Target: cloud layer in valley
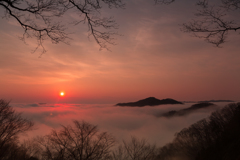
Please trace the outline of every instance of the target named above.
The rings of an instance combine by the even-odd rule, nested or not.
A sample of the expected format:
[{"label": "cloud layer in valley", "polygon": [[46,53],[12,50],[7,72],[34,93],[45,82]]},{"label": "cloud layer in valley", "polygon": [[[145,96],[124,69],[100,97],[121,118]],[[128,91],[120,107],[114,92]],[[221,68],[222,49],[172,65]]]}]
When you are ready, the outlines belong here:
[{"label": "cloud layer in valley", "polygon": [[213,107],[200,109],[195,112],[185,116],[169,118],[163,117],[158,117],[158,115],[165,113],[171,110],[177,110],[190,107],[193,103],[187,103],[183,105],[162,105],[154,107],[149,107],[149,106],[140,108],[138,107],[117,107],[113,105],[107,105],[103,104],[99,105],[70,104],[20,104],[12,103],[11,106],[13,106],[17,111],[22,112],[23,116],[28,118],[34,121],[36,129],[28,133],[28,138],[40,135],[49,134],[52,128],[59,129],[63,125],[70,125],[73,119],[78,120],[83,120],[98,126],[101,131],[106,131],[114,135],[118,141],[127,140],[132,136],[136,136],[140,138],[146,138],[151,143],[155,143],[159,146],[162,146],[172,140],[175,133],[201,119],[209,116],[211,112],[222,107],[227,103],[216,103],[217,107]]}]

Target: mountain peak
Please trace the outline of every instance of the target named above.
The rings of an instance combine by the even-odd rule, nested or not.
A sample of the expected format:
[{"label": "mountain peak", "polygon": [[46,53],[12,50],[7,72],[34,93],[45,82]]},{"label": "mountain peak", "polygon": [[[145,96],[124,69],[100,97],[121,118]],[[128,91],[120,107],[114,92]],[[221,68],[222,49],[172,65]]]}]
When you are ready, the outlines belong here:
[{"label": "mountain peak", "polygon": [[149,97],[135,102],[121,103],[115,104],[118,106],[133,106],[137,107],[150,106],[162,105],[167,104],[183,104],[183,103],[170,98],[160,100],[154,97]]}]

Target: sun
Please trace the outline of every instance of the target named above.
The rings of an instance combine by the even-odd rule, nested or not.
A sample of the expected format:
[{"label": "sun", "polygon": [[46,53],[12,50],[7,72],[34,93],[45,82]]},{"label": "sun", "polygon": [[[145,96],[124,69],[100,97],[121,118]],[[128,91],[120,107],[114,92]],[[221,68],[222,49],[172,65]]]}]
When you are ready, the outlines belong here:
[{"label": "sun", "polygon": [[64,97],[63,96],[66,94],[64,92],[60,92],[60,96]]}]

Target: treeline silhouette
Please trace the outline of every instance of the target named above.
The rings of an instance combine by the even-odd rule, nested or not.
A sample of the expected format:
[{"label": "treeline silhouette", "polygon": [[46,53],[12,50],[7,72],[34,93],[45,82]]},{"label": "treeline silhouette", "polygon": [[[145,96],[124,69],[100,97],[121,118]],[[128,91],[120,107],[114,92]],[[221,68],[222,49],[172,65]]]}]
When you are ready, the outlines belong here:
[{"label": "treeline silhouette", "polygon": [[172,160],[176,159],[193,160],[208,160],[212,159],[225,160],[240,160],[240,103],[230,104],[220,110],[213,112],[210,117],[202,120],[176,133],[174,140],[170,143],[162,147],[158,147],[154,144],[150,144],[144,139],[139,139],[133,136],[130,141],[123,141],[118,143],[112,135],[106,132],[101,132],[98,127],[87,122],[74,120],[72,125],[64,126],[63,124],[61,130],[53,130],[50,134],[22,142],[18,141],[20,135],[32,130],[34,125],[31,121],[22,117],[21,114],[15,112],[8,102],[0,99],[0,160]]},{"label": "treeline silhouette", "polygon": [[197,122],[189,127],[185,128],[175,135],[173,142],[166,145],[160,149],[160,153],[157,159],[161,160],[172,159],[176,157],[184,159],[197,160],[240,160],[240,103],[236,104],[230,104],[224,108],[220,110],[213,112],[210,117]]}]

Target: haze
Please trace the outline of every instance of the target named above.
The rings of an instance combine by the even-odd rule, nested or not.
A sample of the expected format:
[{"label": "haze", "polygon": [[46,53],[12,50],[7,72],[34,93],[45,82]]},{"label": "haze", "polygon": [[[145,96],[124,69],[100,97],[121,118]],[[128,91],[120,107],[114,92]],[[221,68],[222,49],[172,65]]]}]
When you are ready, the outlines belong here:
[{"label": "haze", "polygon": [[214,103],[217,105],[203,109],[197,110],[190,114],[183,116],[179,116],[171,118],[159,117],[157,116],[172,110],[178,110],[189,107],[194,103],[189,103],[182,105],[161,105],[153,107],[148,106],[144,107],[119,107],[108,104],[59,104],[44,104],[40,105],[35,103],[31,104],[15,103],[11,103],[15,110],[22,113],[24,117],[32,120],[35,124],[35,130],[29,131],[27,135],[21,137],[21,139],[30,139],[37,136],[41,136],[49,134],[53,128],[59,130],[62,126],[60,125],[72,125],[72,120],[85,121],[92,124],[97,125],[100,131],[105,131],[114,136],[119,143],[123,140],[130,140],[131,136],[133,136],[146,139],[149,143],[154,144],[160,147],[172,141],[175,134],[177,132],[204,118],[206,118],[214,111],[223,107],[228,103]]}]

